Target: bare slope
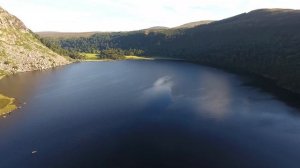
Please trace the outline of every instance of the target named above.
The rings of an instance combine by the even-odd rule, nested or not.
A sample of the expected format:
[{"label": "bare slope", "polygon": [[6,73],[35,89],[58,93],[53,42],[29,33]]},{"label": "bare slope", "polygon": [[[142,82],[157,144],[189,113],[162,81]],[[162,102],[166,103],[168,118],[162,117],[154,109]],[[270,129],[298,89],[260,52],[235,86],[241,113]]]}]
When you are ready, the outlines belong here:
[{"label": "bare slope", "polygon": [[0,7],[0,74],[8,74],[12,73],[28,71],[44,69],[66,64],[70,62],[66,58],[55,53],[43,45],[27,27],[17,18],[6,11]]}]

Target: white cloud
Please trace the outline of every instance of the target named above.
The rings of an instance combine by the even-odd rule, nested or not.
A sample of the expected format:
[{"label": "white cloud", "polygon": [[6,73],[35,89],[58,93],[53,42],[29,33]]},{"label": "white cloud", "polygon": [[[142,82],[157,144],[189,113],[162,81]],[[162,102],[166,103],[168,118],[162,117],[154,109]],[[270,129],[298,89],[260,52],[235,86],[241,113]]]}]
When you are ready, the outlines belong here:
[{"label": "white cloud", "polygon": [[71,1],[63,0],[28,0],[24,1],[18,0],[0,0],[0,5],[24,21],[28,27],[35,31],[43,31],[47,30],[56,31],[109,31],[132,30],[155,26],[166,26],[173,27],[187,22],[210,19],[216,20],[232,16],[241,13],[260,8],[300,8],[300,3],[296,0],[289,0],[288,2],[283,0],[83,0],[75,0]]}]

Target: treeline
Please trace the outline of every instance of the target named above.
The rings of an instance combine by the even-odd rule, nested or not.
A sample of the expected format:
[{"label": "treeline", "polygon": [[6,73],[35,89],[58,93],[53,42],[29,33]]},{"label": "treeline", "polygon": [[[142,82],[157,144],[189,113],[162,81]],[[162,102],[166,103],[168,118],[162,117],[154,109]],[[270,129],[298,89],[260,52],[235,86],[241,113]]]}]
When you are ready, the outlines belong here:
[{"label": "treeline", "polygon": [[[71,38],[46,38],[48,39],[55,40],[64,49],[78,52],[91,53],[96,53],[103,50],[112,49],[133,50],[131,49],[143,50],[144,54],[151,55],[152,52],[156,50],[156,46],[159,45],[162,40],[171,38],[170,39],[174,38],[174,36],[179,35],[184,31],[182,30],[162,30],[160,31],[143,31],[112,33],[98,33],[93,35],[89,37]],[[160,50],[156,52],[161,52]]]},{"label": "treeline", "polygon": [[83,59],[83,56],[78,52],[74,50],[66,49],[62,48],[59,42],[58,41],[45,38],[40,38],[40,41],[47,47],[53,51],[59,54],[64,56],[68,56],[72,58],[73,59]]},{"label": "treeline", "polygon": [[149,32],[141,31],[125,33],[104,33],[96,34],[90,37],[70,39],[57,39],[61,47],[65,49],[80,52],[89,52],[105,50],[113,48],[118,48],[124,50],[134,49],[139,50],[143,50],[145,56],[154,56],[178,58],[233,70],[256,74],[273,80],[279,85],[283,87],[294,91],[300,93],[300,10],[285,10],[275,9],[267,10],[258,10],[243,14],[230,18],[189,29],[183,29],[179,31],[169,30],[165,30],[157,32]]},{"label": "treeline", "polygon": [[95,53],[99,51],[108,49],[113,48],[117,48],[111,40],[111,34],[104,33],[100,35],[97,35],[97,34],[87,38],[83,37],[80,38],[64,39],[59,40],[60,46],[66,49],[75,51],[79,52],[90,53]]},{"label": "treeline", "polygon": [[[136,49],[128,48],[129,49],[114,48],[118,45],[112,45],[113,43],[109,41],[109,38],[102,39],[102,37],[101,37],[97,40],[92,40],[88,38],[84,38],[74,39],[73,40],[69,39],[65,41],[64,40],[60,40],[48,38],[40,38],[40,39],[42,43],[53,51],[61,55],[69,56],[70,57],[74,59],[83,59],[85,58],[83,54],[80,53],[90,53],[97,54],[100,59],[123,59],[125,55],[126,56],[134,55],[137,56],[142,56],[144,53],[144,51],[140,49]],[[102,41],[102,43],[99,43],[96,48],[97,41]],[[104,41],[108,40],[106,43]]]}]

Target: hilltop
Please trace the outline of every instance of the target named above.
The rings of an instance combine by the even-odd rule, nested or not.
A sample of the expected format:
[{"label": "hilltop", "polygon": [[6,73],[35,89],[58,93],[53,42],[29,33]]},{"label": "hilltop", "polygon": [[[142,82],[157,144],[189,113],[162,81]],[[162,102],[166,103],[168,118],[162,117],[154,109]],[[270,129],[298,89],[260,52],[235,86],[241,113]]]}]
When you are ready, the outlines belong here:
[{"label": "hilltop", "polygon": [[194,28],[198,26],[209,24],[215,21],[209,20],[202,20],[204,21],[199,21],[187,23],[176,27],[172,29],[183,29],[190,28]]}]

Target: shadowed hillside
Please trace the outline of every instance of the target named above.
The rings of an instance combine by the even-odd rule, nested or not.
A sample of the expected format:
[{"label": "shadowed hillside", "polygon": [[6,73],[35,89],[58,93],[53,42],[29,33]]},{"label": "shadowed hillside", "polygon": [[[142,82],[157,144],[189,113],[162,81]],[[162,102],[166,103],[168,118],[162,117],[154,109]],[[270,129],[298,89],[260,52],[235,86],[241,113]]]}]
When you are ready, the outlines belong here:
[{"label": "shadowed hillside", "polygon": [[273,80],[280,86],[300,93],[300,71],[299,67],[300,61],[300,10],[278,9],[261,9],[241,14],[230,18],[202,25],[187,29],[170,29],[146,32],[142,31],[111,33],[105,33],[95,34],[86,38],[85,37],[59,40],[60,45],[66,49],[84,52],[89,52],[111,48],[130,49],[136,49],[143,50],[145,55],[150,56],[181,58],[192,61],[224,68],[256,74]]}]

